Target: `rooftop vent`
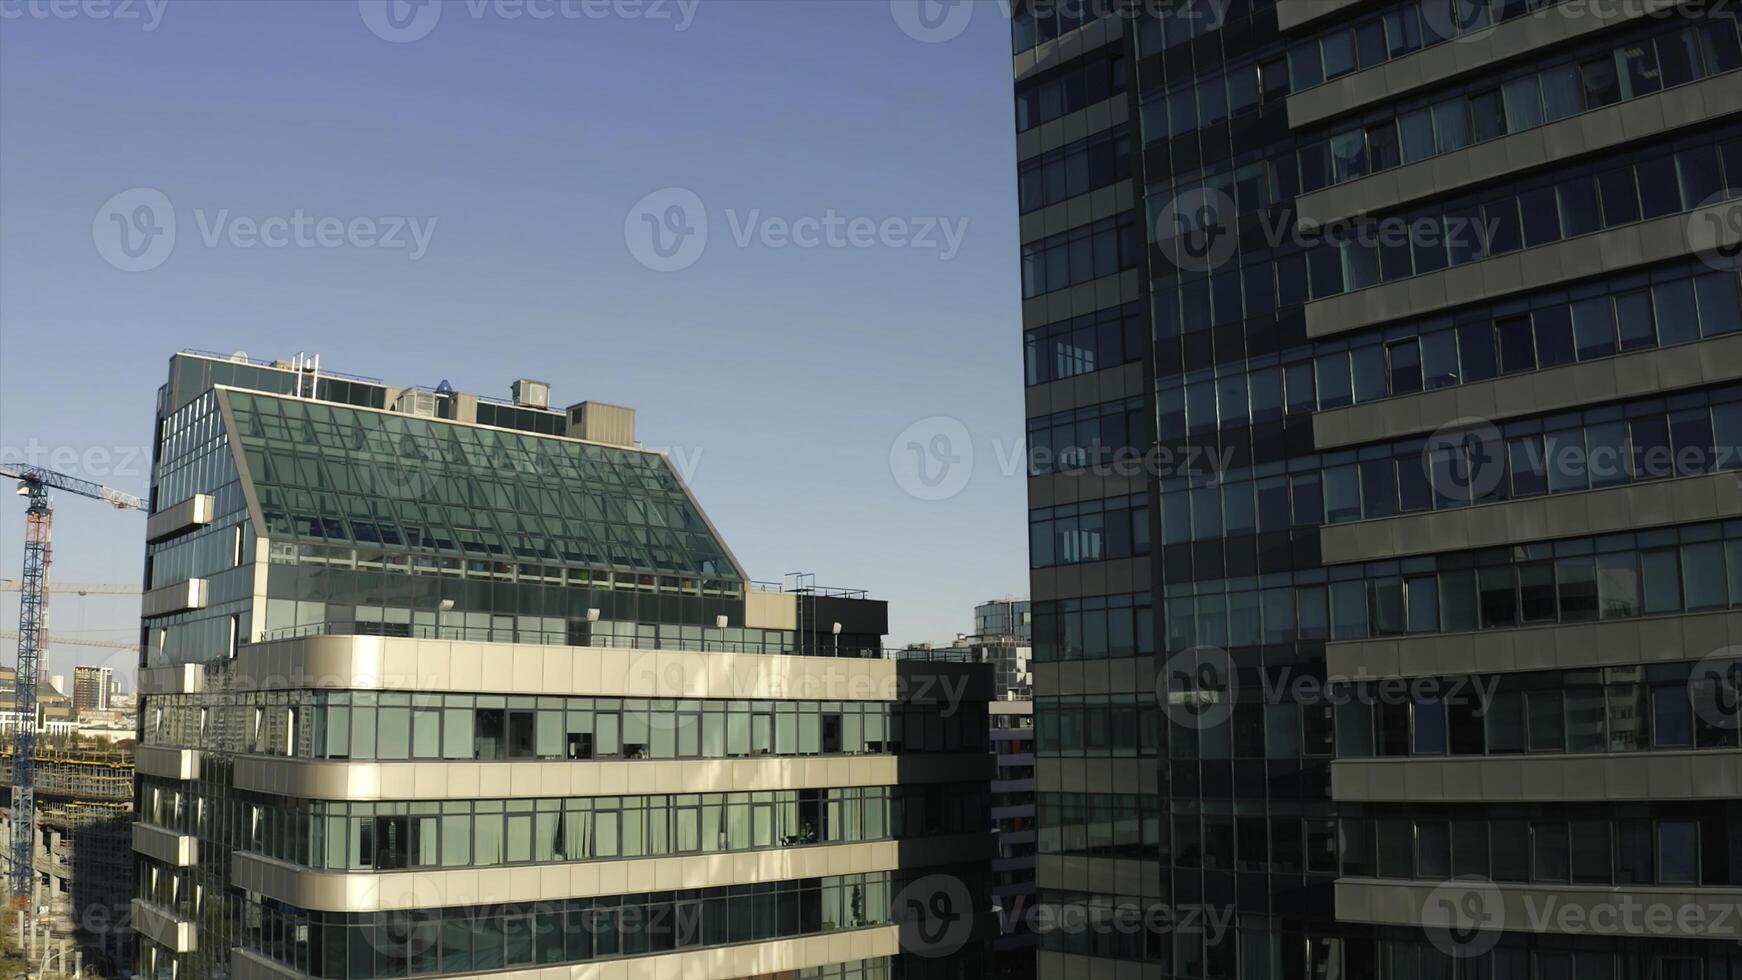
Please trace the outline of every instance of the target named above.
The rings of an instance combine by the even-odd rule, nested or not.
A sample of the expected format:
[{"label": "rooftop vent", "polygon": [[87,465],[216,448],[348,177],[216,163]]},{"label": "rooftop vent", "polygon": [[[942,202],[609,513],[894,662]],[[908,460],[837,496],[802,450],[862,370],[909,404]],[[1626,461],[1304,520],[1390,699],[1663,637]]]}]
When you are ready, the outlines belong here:
[{"label": "rooftop vent", "polygon": [[405,390],[399,395],[395,405],[396,411],[409,415],[432,418],[437,417],[437,395],[433,392],[416,388]]},{"label": "rooftop vent", "polygon": [[515,381],[511,387],[512,399],[516,406],[545,410],[549,408],[549,384],[524,378]]}]

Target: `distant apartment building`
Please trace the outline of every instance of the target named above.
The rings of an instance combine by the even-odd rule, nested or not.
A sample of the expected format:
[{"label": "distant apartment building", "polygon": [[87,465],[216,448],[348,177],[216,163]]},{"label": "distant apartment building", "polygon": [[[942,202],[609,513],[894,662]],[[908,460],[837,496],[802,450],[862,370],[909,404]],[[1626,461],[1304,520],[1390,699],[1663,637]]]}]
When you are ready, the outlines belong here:
[{"label": "distant apartment building", "polygon": [[958,641],[958,646],[972,650],[974,660],[992,665],[994,673],[993,701],[989,704],[991,748],[998,762],[991,789],[991,819],[998,838],[998,853],[992,864],[992,895],[1001,917],[1001,934],[993,943],[992,968],[996,976],[1013,980],[1035,976],[1038,934],[1033,930],[1036,894],[1036,810],[1031,648],[1028,632],[1027,600],[1003,600],[975,606],[975,625],[981,632]]},{"label": "distant apartment building", "polygon": [[979,977],[991,929],[987,670],[954,650],[886,652],[887,605],[856,592],[757,585],[747,576],[665,455],[635,445],[631,410],[592,402],[553,411],[544,384],[519,381],[512,402],[325,373],[309,360],[273,364],[183,352],[159,393],[143,605],[135,922],[139,973],[155,980],[434,977],[933,978]]},{"label": "distant apartment building", "polygon": [[114,685],[114,672],[112,668],[80,665],[75,667],[72,696],[72,709],[75,718],[82,718],[88,711],[109,711]]}]

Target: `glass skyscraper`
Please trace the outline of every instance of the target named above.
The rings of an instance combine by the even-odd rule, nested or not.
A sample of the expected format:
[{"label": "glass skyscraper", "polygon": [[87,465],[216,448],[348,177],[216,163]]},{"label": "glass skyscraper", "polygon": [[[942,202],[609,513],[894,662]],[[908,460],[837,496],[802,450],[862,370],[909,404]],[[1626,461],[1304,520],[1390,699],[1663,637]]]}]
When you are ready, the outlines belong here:
[{"label": "glass skyscraper", "polygon": [[[1040,898],[1062,925],[1042,935],[1040,976],[1330,979],[1728,980],[1742,975],[1733,910],[1742,893],[1735,668],[1742,631],[1742,313],[1736,260],[1742,217],[1742,49],[1733,7],[1494,0],[1057,3],[1017,3],[1013,33],[1030,506]],[[1670,927],[1644,926],[1639,908],[1670,916]]]},{"label": "glass skyscraper", "polygon": [[[990,670],[943,651],[886,653],[887,605],[861,593],[750,582],[665,455],[636,447],[630,410],[591,402],[553,411],[545,385],[523,380],[512,403],[322,372],[312,359],[270,363],[183,352],[159,392],[143,608],[133,922],[140,938],[138,972],[153,978],[524,976],[604,965],[621,976],[881,978],[974,976],[994,845],[988,822]],[[955,919],[912,940],[903,895],[948,880]]]}]

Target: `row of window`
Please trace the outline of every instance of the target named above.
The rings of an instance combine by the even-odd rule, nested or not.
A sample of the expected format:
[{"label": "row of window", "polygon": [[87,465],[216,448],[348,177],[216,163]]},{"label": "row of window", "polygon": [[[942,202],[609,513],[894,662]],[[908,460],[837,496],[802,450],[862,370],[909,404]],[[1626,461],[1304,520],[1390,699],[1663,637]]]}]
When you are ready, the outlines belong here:
[{"label": "row of window", "polygon": [[1152,695],[1111,694],[1074,697],[1037,697],[1035,715],[1036,753],[1043,756],[1102,757],[1149,757],[1157,754],[1163,720]]},{"label": "row of window", "polygon": [[1041,568],[1095,561],[1114,560],[1147,555],[1150,550],[1148,495],[1136,495],[1035,509],[1029,514],[1031,568]]},{"label": "row of window", "polygon": [[891,874],[878,872],[759,884],[571,900],[527,906],[459,906],[419,912],[365,913],[308,912],[268,899],[250,903],[248,918],[260,924],[244,937],[243,948],[322,980],[348,980],[472,973],[570,963],[808,935],[879,925],[889,921]]},{"label": "row of window", "polygon": [[1043,42],[1052,40],[1099,18],[1113,14],[1115,5],[1107,0],[1025,0],[1011,9],[1013,54],[1020,54]]},{"label": "row of window", "polygon": [[1132,151],[1130,134],[1121,125],[1024,161],[1019,165],[1018,182],[1020,211],[1025,214],[1131,177]]},{"label": "row of window", "polygon": [[1605,294],[1582,299],[1556,300],[1533,309],[1501,308],[1492,318],[1429,332],[1412,325],[1406,328],[1411,335],[1365,343],[1349,351],[1320,354],[1315,360],[1318,405],[1323,409],[1484,380],[1497,376],[1547,368],[1742,331],[1742,304],[1735,272],[1678,270],[1652,274],[1648,288],[1639,276],[1605,282]]},{"label": "row of window", "polygon": [[1336,28],[1292,45],[1287,53],[1293,87],[1299,91],[1355,71],[1367,69],[1439,43],[1548,6],[1554,0],[1413,0],[1388,8],[1383,14]]},{"label": "row of window", "polygon": [[297,811],[271,806],[254,809],[252,850],[304,866],[334,870],[389,870],[472,867],[667,856],[905,838],[985,830],[986,794],[942,786],[906,786],[674,795],[357,804],[314,802]]},{"label": "row of window", "polygon": [[[1208,276],[1152,282],[1156,336],[1168,337],[1270,313],[1277,309],[1456,266],[1529,247],[1696,208],[1708,202],[1742,194],[1742,144],[1732,129],[1690,138],[1677,150],[1625,156],[1507,188],[1500,192],[1434,206],[1431,210],[1370,220],[1326,235],[1301,249],[1218,270]],[[1150,189],[1153,209],[1165,208],[1171,199]]]},{"label": "row of window", "polygon": [[1143,360],[1149,352],[1149,321],[1142,303],[1135,303],[1106,309],[1025,331],[1026,383],[1030,386],[1067,378]]},{"label": "row of window", "polygon": [[721,758],[985,750],[985,704],[964,703],[947,712],[938,706],[863,702],[601,699],[386,692],[316,692],[288,705],[282,693],[252,702],[222,704],[167,698],[156,701],[147,721],[147,738],[157,744],[334,759],[551,760]]},{"label": "row of window", "polygon": [[1491,379],[1501,375],[1547,368],[1742,331],[1742,290],[1736,272],[1712,270],[1685,266],[1605,280],[1602,284],[1393,328],[1346,341],[1332,340],[1275,357],[1230,363],[1220,370],[1205,368],[1161,380],[1156,393],[1162,438],[1281,419],[1286,414],[1328,409]]},{"label": "row of window", "polygon": [[1337,134],[1299,149],[1302,192],[1309,192],[1559,120],[1567,117],[1742,67],[1742,42],[1738,39],[1736,19],[1719,17],[1654,37],[1631,38],[1627,43],[1493,85],[1491,81],[1478,82],[1474,91],[1441,99],[1419,109],[1399,104],[1396,116]]},{"label": "row of window", "polygon": [[1737,692],[1725,673],[1735,665],[1728,661],[1708,664],[1680,663],[1450,679],[1430,695],[1425,690],[1413,699],[1357,697],[1335,707],[1339,757],[1631,752],[1656,749],[1733,748],[1738,745]]},{"label": "row of window", "polygon": [[1152,655],[1155,651],[1155,627],[1151,594],[1147,592],[1034,603],[1034,661],[1067,659],[1058,655],[1065,648],[1076,652],[1074,659],[1102,659]]},{"label": "row of window", "polygon": [[[1284,530],[1292,526],[1341,523],[1488,502],[1578,491],[1742,468],[1742,389],[1718,389],[1708,392],[1506,423],[1493,432],[1471,432],[1468,443],[1453,445],[1444,437],[1318,455],[1318,471],[1310,470],[1314,457],[1293,460],[1298,472],[1246,480],[1242,470],[1217,475],[1229,482],[1192,488],[1183,480],[1169,480],[1162,493],[1162,543],[1170,544]],[[1254,472],[1280,469],[1282,464],[1267,464]]]},{"label": "row of window", "polygon": [[1150,444],[1151,419],[1142,397],[1132,397],[1030,418],[1026,421],[1028,468],[1029,475],[1036,476],[1086,466],[1108,456],[1116,450],[1133,450]]},{"label": "row of window", "polygon": [[1265,103],[1281,104],[1290,90],[1280,60],[1266,64],[1249,63],[1232,67],[1225,72],[1199,74],[1191,82],[1158,95],[1145,94],[1146,99],[1141,108],[1142,131],[1145,144],[1178,137],[1257,110]]},{"label": "row of window", "polygon": [[1160,797],[1151,794],[1072,793],[1043,792],[1036,794],[1038,853],[1100,857],[1150,858],[1158,854],[1161,843],[1162,804]]},{"label": "row of window", "polygon": [[[1167,650],[1177,651],[1199,646],[1240,646],[1322,640],[1348,640],[1413,633],[1443,633],[1665,615],[1742,606],[1742,541],[1702,541],[1644,551],[1578,555],[1472,569],[1386,576],[1316,585],[1166,598]],[[1063,659],[1075,659],[1068,637],[1061,637]],[[1037,648],[1043,622],[1037,613]]]},{"label": "row of window", "polygon": [[1498,882],[1617,885],[1686,884],[1729,885],[1742,882],[1742,853],[1731,855],[1742,841],[1733,836],[1722,814],[1714,813],[1703,819],[1676,817],[1610,817],[1586,812],[1572,819],[1562,816],[1509,819],[1478,814],[1456,819],[1344,818],[1340,821],[1341,873],[1347,876],[1444,881],[1460,875],[1480,876]]},{"label": "row of window", "polygon": [[1127,67],[1125,61],[1115,46],[1016,85],[1015,91],[1016,125],[1019,133],[1123,93],[1127,90]]},{"label": "row of window", "polygon": [[[1363,638],[1417,632],[1458,632],[1742,607],[1742,521],[1557,541],[1483,552],[1461,552],[1339,568],[1335,582],[1324,568],[1267,577],[1262,589],[1254,579],[1178,583],[1167,587],[1167,650],[1182,650],[1197,646],[1238,647]],[[1139,652],[1133,644],[1108,643],[1106,598],[1041,601],[1033,606],[1034,659],[1039,662],[1130,656]],[[1129,617],[1123,611],[1111,620],[1122,625]]]},{"label": "row of window", "polygon": [[1025,244],[1022,248],[1022,270],[1023,296],[1027,299],[1137,267],[1142,261],[1141,244],[1133,214],[1127,212]]},{"label": "row of window", "polygon": [[1274,6],[1274,0],[1168,0],[1168,2],[1137,5],[1147,12],[1136,20],[1136,42],[1140,55],[1147,57],[1213,32],[1268,10]]}]

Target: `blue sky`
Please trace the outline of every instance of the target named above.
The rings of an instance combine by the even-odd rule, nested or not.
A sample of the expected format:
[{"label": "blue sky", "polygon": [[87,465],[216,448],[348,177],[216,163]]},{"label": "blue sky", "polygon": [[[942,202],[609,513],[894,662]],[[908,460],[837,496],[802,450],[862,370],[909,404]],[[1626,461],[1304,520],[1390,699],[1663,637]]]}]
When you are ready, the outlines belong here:
[{"label": "blue sky", "polygon": [[[1007,18],[990,2],[918,41],[886,0],[705,0],[693,7],[457,0],[395,43],[370,31],[371,1],[134,3],[135,20],[93,16],[103,4],[54,9],[39,0],[4,0],[0,49],[0,446],[130,491],[144,493],[152,398],[174,349],[244,350],[259,359],[318,351],[328,369],[504,396],[516,376],[548,380],[560,405],[589,398],[635,406],[642,442],[680,451],[702,503],[755,578],[814,570],[820,583],[865,588],[891,602],[892,641],[943,640],[968,627],[973,602],[1026,590],[1024,488],[1006,458],[1021,436],[1019,295]],[[61,499],[53,572],[63,580],[137,581],[142,553],[140,520],[76,498]],[[55,597],[50,628],[131,638],[137,609],[131,600]],[[175,221],[174,245],[134,272],[116,237],[153,190]],[[704,246],[677,254],[677,271],[656,271],[645,219],[693,218],[698,208],[708,227]],[[0,578],[18,575],[22,502],[0,509]],[[65,646],[50,652],[52,669],[131,658]],[[15,626],[16,595],[5,595],[5,626]]]}]

